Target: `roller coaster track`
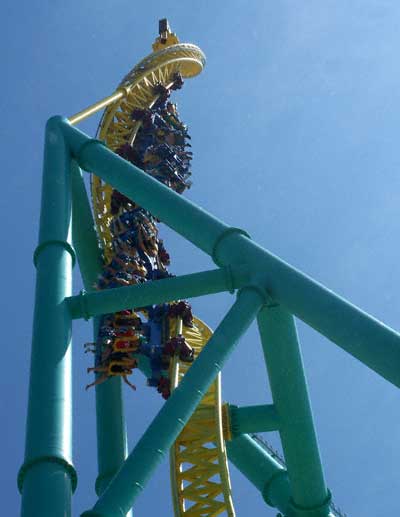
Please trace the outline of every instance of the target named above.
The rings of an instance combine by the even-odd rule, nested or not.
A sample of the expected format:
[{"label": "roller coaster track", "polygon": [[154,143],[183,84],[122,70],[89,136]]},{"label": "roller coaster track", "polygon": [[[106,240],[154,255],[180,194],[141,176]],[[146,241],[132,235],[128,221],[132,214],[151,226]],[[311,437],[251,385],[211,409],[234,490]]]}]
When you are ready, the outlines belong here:
[{"label": "roller coaster track", "polygon": [[[201,50],[193,44],[177,44],[151,54],[140,62],[121,82],[119,88],[124,90],[124,95],[119,100],[108,107],[104,113],[99,127],[98,138],[104,141],[109,148],[115,151],[126,142],[133,143],[140,125],[131,120],[131,113],[136,108],[148,108],[152,106],[157,98],[154,93],[154,88],[158,83],[168,87],[172,84],[174,75],[178,72],[185,78],[194,76],[201,72],[205,63],[205,57]],[[111,245],[112,239],[110,228],[111,217],[109,208],[111,199],[112,187],[93,174],[92,179],[92,195],[95,219],[100,243],[103,249],[105,260],[110,259],[112,251]]]},{"label": "roller coaster track", "polygon": [[[230,482],[224,438],[224,431],[221,398],[221,375],[219,374],[204,398],[176,441],[170,453],[171,479],[173,500],[175,515],[180,516],[200,517],[205,516],[217,516],[224,512],[229,516],[235,516],[233,507]],[[195,318],[193,328],[185,328],[178,320],[173,320],[170,328],[171,335],[182,334],[195,351],[196,358],[213,333],[200,319]],[[181,362],[176,356],[171,368],[172,388],[176,387],[190,367],[190,363]]]},{"label": "roller coaster track", "polygon": [[[210,517],[222,514],[233,517],[235,513],[232,501],[230,480],[224,438],[228,430],[224,430],[221,399],[221,378],[220,373],[172,448],[170,456],[172,490],[175,516]],[[200,48],[190,44],[175,44],[151,54],[140,62],[121,82],[118,89],[124,94],[106,109],[100,122],[97,137],[105,142],[108,147],[115,151],[126,143],[133,144],[140,125],[131,118],[132,111],[137,108],[142,109],[152,107],[157,98],[154,91],[156,85],[161,84],[169,88],[177,71],[184,78],[195,76],[204,68],[205,58]],[[93,208],[99,241],[102,248],[105,262],[112,258],[112,234],[110,228],[112,218],[110,210],[112,187],[93,174],[91,184]],[[181,333],[193,349],[196,358],[212,334],[209,328],[195,317],[193,327],[182,326],[181,322],[173,318],[169,320],[170,337]],[[171,388],[175,388],[190,367],[190,363],[181,362],[176,355],[170,370]]]}]

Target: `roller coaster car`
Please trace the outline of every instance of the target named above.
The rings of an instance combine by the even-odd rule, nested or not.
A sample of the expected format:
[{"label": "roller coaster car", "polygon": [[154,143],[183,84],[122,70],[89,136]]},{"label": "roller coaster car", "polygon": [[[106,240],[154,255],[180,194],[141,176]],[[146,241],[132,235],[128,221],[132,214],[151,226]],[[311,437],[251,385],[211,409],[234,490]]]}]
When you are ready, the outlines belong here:
[{"label": "roller coaster car", "polygon": [[125,143],[115,151],[116,153],[117,154],[126,160],[135,165],[141,168],[143,167],[143,164],[140,156],[136,149],[133,148],[129,143]]},{"label": "roller coaster car", "polygon": [[179,72],[178,72],[174,74],[174,81],[170,88],[172,90],[176,90],[181,89],[184,83],[182,76]]},{"label": "roller coaster car", "polygon": [[189,303],[182,300],[176,303],[171,303],[169,309],[169,314],[168,312],[169,317],[181,317],[184,325],[188,327],[193,327],[193,316],[191,307]]},{"label": "roller coaster car", "polygon": [[134,202],[114,188],[111,195],[111,214],[113,215],[117,215],[121,207],[132,210],[132,209],[137,208],[137,207]]},{"label": "roller coaster car", "polygon": [[98,338],[112,338],[116,336],[115,330],[111,327],[107,325],[102,325],[99,330],[98,336],[100,337]]},{"label": "roller coaster car", "polygon": [[132,316],[130,313],[129,315],[123,316],[116,316],[115,322],[115,326],[118,327],[132,327],[136,330],[140,330],[142,324],[141,320],[139,316]]},{"label": "roller coaster car", "polygon": [[122,361],[111,361],[108,367],[108,372],[107,372],[109,376],[128,375],[132,374],[132,368],[130,368]]},{"label": "roller coaster car", "polygon": [[158,382],[157,391],[161,394],[164,399],[168,399],[169,398],[171,393],[170,389],[171,389],[170,381],[169,379],[165,377],[161,377]]},{"label": "roller coaster car", "polygon": [[171,130],[166,136],[165,141],[170,145],[174,145],[184,147],[185,145],[189,145],[190,144],[186,144],[185,139],[189,136],[187,135],[181,131],[175,130]]},{"label": "roller coaster car", "polygon": [[137,351],[139,347],[139,343],[138,339],[133,339],[131,340],[116,340],[113,344],[113,351],[116,352],[122,352],[126,353],[131,352],[135,352]]},{"label": "roller coaster car", "polygon": [[164,348],[164,354],[171,356],[173,356],[178,353],[181,360],[185,362],[193,362],[194,358],[194,349],[190,346],[182,335],[179,335],[173,338],[172,338],[165,343]]},{"label": "roller coaster car", "polygon": [[150,169],[156,166],[160,163],[161,159],[156,153],[153,148],[153,146],[149,146],[151,147],[147,149],[146,150],[144,154],[143,161],[145,168],[146,172],[147,171],[150,165]]},{"label": "roller coaster car", "polygon": [[137,335],[137,331],[133,328],[129,326],[125,327],[120,326],[114,329],[114,336],[117,338],[135,338]]},{"label": "roller coaster car", "polygon": [[154,110],[165,109],[166,107],[167,102],[170,96],[170,90],[166,87],[160,83],[153,88],[154,95],[158,95],[158,97],[154,104],[152,108]]},{"label": "roller coaster car", "polygon": [[160,242],[162,241],[159,241],[159,249],[158,256],[162,264],[162,265],[166,266],[170,264],[170,256],[163,246],[160,246]]}]

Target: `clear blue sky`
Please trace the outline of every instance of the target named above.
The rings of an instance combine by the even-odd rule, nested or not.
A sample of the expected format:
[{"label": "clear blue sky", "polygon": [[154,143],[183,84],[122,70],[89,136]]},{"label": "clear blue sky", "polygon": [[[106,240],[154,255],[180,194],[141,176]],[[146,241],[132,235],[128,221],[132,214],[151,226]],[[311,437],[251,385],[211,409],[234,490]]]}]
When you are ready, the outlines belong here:
[{"label": "clear blue sky", "polygon": [[[191,199],[230,224],[245,228],[256,241],[393,327],[399,329],[399,172],[400,78],[398,52],[400,41],[400,3],[396,0],[352,0],[249,2],[245,0],[186,2],[168,0],[142,3],[120,0],[109,2],[29,2],[25,0],[3,6],[1,104],[2,128],[2,292],[3,364],[1,377],[1,478],[3,514],[15,515],[20,507],[15,478],[23,453],[35,273],[31,256],[37,241],[44,124],[53,113],[68,116],[112,92],[125,73],[148,52],[157,30],[158,19],[167,16],[181,40],[196,43],[205,51],[208,61],[203,76],[188,82],[176,97],[183,120],[190,126],[194,154]],[[298,324],[326,478],[337,503],[352,517],[396,516],[399,510],[399,391],[303,324]],[[90,507],[95,499],[93,486],[96,473],[94,392],[85,392],[87,359],[81,345],[90,338],[90,324],[76,324],[74,339],[74,454],[80,480],[74,503],[75,514]],[[223,372],[224,398],[235,405],[271,402],[257,331],[252,328],[237,348]],[[138,392],[125,391],[130,449],[163,402],[138,378]],[[172,515],[167,464],[161,466],[136,504],[135,517]],[[165,243],[172,257],[174,274],[196,271],[212,266],[209,258],[164,229]],[[257,515],[274,516],[276,512],[266,507],[257,491],[232,467],[231,472],[238,517]],[[193,302],[197,314],[214,328],[234,299],[227,294]],[[81,127],[93,135],[95,121]]]}]

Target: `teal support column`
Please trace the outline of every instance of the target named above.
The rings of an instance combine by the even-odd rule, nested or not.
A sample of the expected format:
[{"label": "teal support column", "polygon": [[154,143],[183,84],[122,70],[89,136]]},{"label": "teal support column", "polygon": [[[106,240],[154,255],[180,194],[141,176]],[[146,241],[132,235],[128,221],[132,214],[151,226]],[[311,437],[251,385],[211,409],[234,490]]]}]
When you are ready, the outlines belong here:
[{"label": "teal support column", "polygon": [[[100,385],[96,386],[96,412],[98,475],[96,481],[95,487],[97,495],[101,495],[109,484],[112,479],[124,463],[128,455],[127,442],[127,435],[122,392],[122,385],[120,377],[115,377]],[[95,336],[97,334],[97,317],[94,323]]]},{"label": "teal support column", "polygon": [[233,264],[247,264],[253,272],[258,272],[258,284],[267,289],[273,299],[285,306],[288,310],[389,381],[400,388],[400,371],[397,366],[400,362],[400,335],[353,305],[247,238],[242,230],[230,228],[225,224],[115,154],[100,142],[91,139],[64,120],[60,120],[60,125],[67,139],[74,156],[84,170],[94,170],[103,179],[150,211],[163,222],[182,235],[202,250],[211,255],[218,266]]},{"label": "teal support column", "polygon": [[226,441],[226,446],[229,459],[243,474],[261,493],[265,501],[268,505],[276,508],[286,516],[290,507],[291,492],[287,472],[277,461],[273,459],[263,447],[248,435],[244,434],[231,441]]},{"label": "teal support column", "polygon": [[264,301],[262,295],[257,288],[245,288],[240,292],[237,300],[216,330],[214,334],[179,385],[173,392],[138,443],[103,495],[99,499],[92,510],[84,513],[85,517],[122,517],[130,509],[156,467],[168,453],[170,448],[220,370],[239,339],[251,323]]},{"label": "teal support column", "polygon": [[[98,476],[96,482],[96,494],[101,495],[112,478],[122,465],[127,457],[127,442],[122,393],[121,379],[116,377],[104,384],[96,387],[97,454],[98,464]],[[71,168],[72,189],[73,197],[73,240],[85,289],[90,293],[96,280],[102,269],[103,262],[99,248],[89,201],[81,172],[77,164],[73,162]],[[94,319],[94,335],[97,336],[98,330],[98,318]]]},{"label": "teal support column", "polygon": [[293,506],[300,515],[315,517],[326,517],[329,513],[330,494],[326,486],[314,427],[312,414],[297,335],[293,316],[280,306],[262,308],[258,316],[258,324],[274,402],[280,421],[280,435],[292,491]]},{"label": "teal support column", "polygon": [[46,134],[43,175],[39,244],[35,252],[35,262],[37,274],[30,375],[25,461],[19,472],[18,482],[22,495],[22,517],[67,517],[71,515],[71,496],[76,484],[76,472],[72,465],[71,351],[71,318],[64,298],[71,295],[72,270],[74,259],[74,252],[69,242],[71,213],[70,157],[57,121],[50,119],[46,127]]},{"label": "teal support column", "polygon": [[234,405],[229,405],[229,409],[232,435],[235,437],[241,434],[245,434],[254,433],[275,431],[279,429],[279,419],[278,414],[274,405],[263,405],[238,407]]},{"label": "teal support column", "polygon": [[71,168],[72,202],[72,233],[74,248],[77,254],[77,258],[84,286],[86,291],[91,291],[95,282],[102,269],[103,263],[96,233],[90,205],[81,171],[75,161],[72,161]]},{"label": "teal support column", "polygon": [[226,291],[232,292],[236,289],[250,283],[250,273],[247,268],[239,267],[224,267],[224,268],[147,282],[142,284],[86,293],[68,298],[67,302],[73,318],[90,317],[101,314],[117,312],[128,308],[141,307],[187,298],[191,298]]}]

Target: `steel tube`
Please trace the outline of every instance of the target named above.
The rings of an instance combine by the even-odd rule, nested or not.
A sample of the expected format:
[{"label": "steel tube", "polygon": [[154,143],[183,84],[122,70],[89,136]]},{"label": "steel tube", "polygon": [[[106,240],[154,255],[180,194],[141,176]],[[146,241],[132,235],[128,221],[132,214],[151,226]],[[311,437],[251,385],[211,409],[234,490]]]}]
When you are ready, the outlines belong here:
[{"label": "steel tube", "polygon": [[274,405],[262,405],[238,407],[233,405],[229,405],[230,418],[232,435],[235,437],[242,434],[275,431],[279,429],[279,419],[278,414]]},{"label": "steel tube", "polygon": [[258,272],[255,281],[266,288],[273,300],[280,302],[288,311],[296,316],[393,384],[400,387],[400,334],[390,328],[291,266],[242,235],[229,234],[219,242],[215,255],[217,263],[224,264],[245,260],[250,268]]},{"label": "steel tube", "polygon": [[[114,377],[104,384],[96,386],[96,411],[97,445],[98,475],[95,486],[97,495],[101,494],[124,462],[127,456],[127,440],[122,393],[121,378]],[[86,190],[80,169],[73,161],[71,168],[72,191],[73,195],[72,202],[73,209],[72,214],[73,240],[77,253],[79,265],[85,289],[90,293],[93,289],[98,276],[101,272],[103,263],[95,231],[94,223]],[[94,322],[94,335],[96,340],[99,321],[95,317]]]},{"label": "steel tube", "polygon": [[117,155],[100,142],[92,139],[60,118],[60,124],[73,153],[81,167],[85,170],[95,170],[98,176],[148,210],[156,217],[175,230],[208,254],[212,253],[214,242],[228,226],[180,195],[145,173],[140,169]]},{"label": "steel tube", "polygon": [[[268,505],[276,508],[284,515],[307,515],[297,509],[293,508],[291,489],[287,472],[281,464],[273,458],[262,444],[257,440],[246,434],[226,443],[227,451],[229,459],[240,471],[261,493],[265,501]],[[334,513],[330,512],[328,517],[335,517]],[[312,517],[319,515],[316,512]]]},{"label": "steel tube", "polygon": [[287,472],[276,460],[272,458],[264,448],[252,438],[245,434],[226,442],[226,446],[229,459],[242,473],[261,493],[264,499],[268,505],[278,508],[286,516],[289,509],[291,493]]},{"label": "steel tube", "polygon": [[263,299],[257,290],[250,288],[245,288],[240,293],[237,300],[216,330],[214,334],[179,385],[157,415],[103,495],[99,499],[92,510],[84,513],[85,517],[93,516],[122,517],[131,507],[156,467],[169,452],[170,448],[222,367],[238,340],[249,326],[263,303]]},{"label": "steel tube", "polygon": [[265,287],[274,299],[284,305],[288,310],[396,386],[400,387],[400,371],[397,366],[400,362],[400,338],[399,334],[335,294],[320,284],[253,242],[186,199],[180,196],[125,160],[116,155],[99,142],[93,140],[60,118],[59,122],[74,155],[85,170],[93,170],[106,181],[150,211],[166,224],[204,251],[212,256],[219,266],[237,263],[245,263],[254,271],[258,271],[258,285]]},{"label": "steel tube", "polygon": [[72,491],[76,485],[76,473],[72,465],[71,353],[71,318],[64,299],[71,294],[72,271],[74,253],[69,243],[71,215],[70,156],[58,124],[51,118],[46,127],[39,243],[35,253],[37,273],[30,375],[25,461],[20,471],[18,480],[22,495],[22,505],[21,516],[26,517],[65,517],[70,515]]},{"label": "steel tube", "polygon": [[294,504],[304,509],[309,509],[313,511],[320,506],[325,506],[318,515],[325,516],[330,512],[326,504],[330,497],[325,482],[312,415],[297,334],[293,316],[280,306],[262,308],[258,316],[258,323],[274,404],[280,420],[280,426],[279,430],[287,468],[289,476]]},{"label": "steel tube", "polygon": [[122,98],[125,94],[125,92],[121,90],[117,90],[116,92],[79,112],[68,119],[71,124],[76,124],[92,115],[111,104]]},{"label": "steel tube", "polygon": [[90,205],[85,186],[79,166],[73,161],[71,165],[72,205],[72,234],[74,247],[76,251],[80,270],[85,290],[92,291],[98,276],[101,272],[103,263],[96,233]]},{"label": "steel tube", "polygon": [[250,281],[250,273],[247,272],[247,268],[236,267],[234,268],[224,268],[159,280],[123,287],[86,293],[68,298],[67,302],[73,318],[89,317],[107,313],[112,313],[129,308],[140,307],[168,302],[186,298],[191,298],[226,291],[232,291],[243,286]]}]

